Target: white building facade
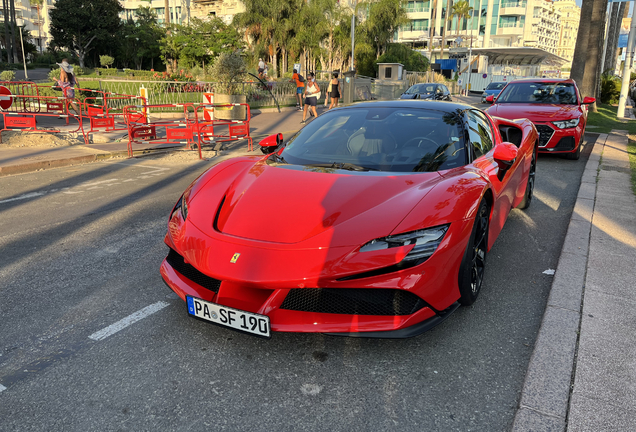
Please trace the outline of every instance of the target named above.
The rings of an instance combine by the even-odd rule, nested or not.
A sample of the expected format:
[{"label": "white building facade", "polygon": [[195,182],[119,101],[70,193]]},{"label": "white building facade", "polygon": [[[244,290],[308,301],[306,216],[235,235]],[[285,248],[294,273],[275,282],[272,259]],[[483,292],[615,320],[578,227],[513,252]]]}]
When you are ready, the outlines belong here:
[{"label": "white building facade", "polygon": [[455,16],[444,25],[445,17],[450,13],[449,6],[453,4],[451,0],[409,0],[406,5],[407,15],[411,22],[399,28],[394,38],[395,42],[410,43],[415,48],[430,50],[431,30],[433,34],[432,43],[434,51],[439,51],[444,36],[446,48],[459,45],[466,46],[471,44],[475,48],[512,47],[528,47],[539,48],[554,54],[558,54],[561,34],[561,13],[551,0],[469,0],[469,6],[473,8],[471,18],[458,20]]}]

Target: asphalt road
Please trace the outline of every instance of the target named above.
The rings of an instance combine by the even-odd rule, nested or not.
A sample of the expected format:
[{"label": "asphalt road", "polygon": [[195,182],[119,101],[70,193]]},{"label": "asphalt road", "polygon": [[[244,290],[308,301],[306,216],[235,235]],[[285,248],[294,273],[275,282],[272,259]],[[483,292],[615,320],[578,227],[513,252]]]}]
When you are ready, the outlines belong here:
[{"label": "asphalt road", "polygon": [[0,431],[173,430],[363,431],[372,430],[509,431],[553,277],[543,271],[555,269],[590,147],[578,162],[550,156],[539,158],[534,202],[528,211],[513,210],[487,261],[486,277],[480,298],[473,306],[461,308],[443,324],[420,337],[404,340],[375,340],[333,337],[317,334],[275,334],[269,341],[219,328],[189,317],[184,304],[162,282],[157,268],[168,250],[163,243],[168,213],[184,189],[211,162],[171,165],[149,159],[112,161],[0,178]]}]

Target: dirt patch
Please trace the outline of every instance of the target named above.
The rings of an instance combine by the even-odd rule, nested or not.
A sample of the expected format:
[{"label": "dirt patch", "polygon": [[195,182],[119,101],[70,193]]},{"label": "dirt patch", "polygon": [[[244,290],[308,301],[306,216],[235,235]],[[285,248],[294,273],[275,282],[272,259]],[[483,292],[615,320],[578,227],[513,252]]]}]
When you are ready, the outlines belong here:
[{"label": "dirt patch", "polygon": [[67,134],[30,132],[12,131],[3,131],[0,146],[13,148],[20,147],[54,147],[75,145],[84,143],[83,141]]},{"label": "dirt patch", "polygon": [[215,151],[211,150],[207,150],[204,148],[202,152],[202,157],[206,160],[200,160],[199,158],[198,151],[194,150],[189,151],[185,150],[174,150],[170,152],[153,154],[144,156],[144,159],[152,159],[153,163],[170,164],[168,165],[195,163],[199,162],[208,162],[217,163],[228,158],[244,156],[264,156],[260,151],[247,152],[247,148],[242,148],[230,150]]}]

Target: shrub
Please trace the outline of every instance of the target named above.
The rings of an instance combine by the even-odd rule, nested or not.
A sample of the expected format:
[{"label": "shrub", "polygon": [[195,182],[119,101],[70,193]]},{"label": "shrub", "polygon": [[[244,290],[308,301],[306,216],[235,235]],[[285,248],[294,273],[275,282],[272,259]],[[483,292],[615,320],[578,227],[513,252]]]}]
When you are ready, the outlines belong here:
[{"label": "shrub", "polygon": [[57,81],[60,79],[60,70],[59,68],[55,68],[50,71],[48,75],[49,80],[52,81],[56,82]]},{"label": "shrub", "polygon": [[231,95],[240,94],[242,87],[241,83],[245,82],[247,69],[243,57],[239,54],[235,52],[233,53],[222,53],[219,55],[210,69],[210,74],[213,80],[217,82],[216,89],[221,95],[223,93]]},{"label": "shrub", "polygon": [[620,78],[612,75],[606,74],[601,75],[601,103],[610,104],[614,104],[618,103],[622,84]]},{"label": "shrub", "polygon": [[7,70],[6,70],[1,73],[0,74],[0,81],[11,81],[15,79],[15,75],[16,75],[15,71]]},{"label": "shrub", "polygon": [[103,68],[95,68],[95,71],[101,76],[115,76],[118,74],[118,70],[117,69]]},{"label": "shrub", "polygon": [[191,75],[196,79],[202,79],[205,77],[205,73],[203,68],[195,65],[195,66],[190,69],[190,75]]},{"label": "shrub", "polygon": [[101,57],[100,55],[100,62],[101,66],[108,68],[114,63],[114,58],[110,56],[106,55],[102,55]]}]

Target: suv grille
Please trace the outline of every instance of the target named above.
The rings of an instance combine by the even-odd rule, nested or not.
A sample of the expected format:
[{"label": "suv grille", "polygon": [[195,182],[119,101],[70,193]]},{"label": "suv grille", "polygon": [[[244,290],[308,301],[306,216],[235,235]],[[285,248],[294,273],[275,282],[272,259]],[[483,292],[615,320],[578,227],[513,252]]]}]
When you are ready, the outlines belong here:
[{"label": "suv grille", "polygon": [[170,249],[169,253],[166,260],[172,268],[183,276],[189,279],[199,285],[215,293],[218,293],[221,282],[204,274],[189,264],[185,263],[184,258],[174,250]]},{"label": "suv grille", "polygon": [[554,129],[547,125],[534,124],[536,128],[539,133],[539,146],[542,147],[546,146],[549,141],[554,133]]},{"label": "suv grille", "polygon": [[395,289],[370,289],[344,288],[340,289],[328,288],[306,288],[302,289],[291,289],[280,308],[282,309],[309,312],[357,315],[410,315],[428,305],[416,295],[406,291]]}]

